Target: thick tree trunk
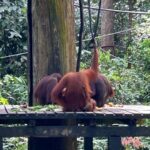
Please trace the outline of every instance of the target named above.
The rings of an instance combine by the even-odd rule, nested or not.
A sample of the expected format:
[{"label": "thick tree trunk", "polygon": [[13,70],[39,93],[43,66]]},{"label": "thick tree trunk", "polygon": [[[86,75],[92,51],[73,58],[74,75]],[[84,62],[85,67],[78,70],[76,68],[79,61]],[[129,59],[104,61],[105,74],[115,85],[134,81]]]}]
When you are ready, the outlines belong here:
[{"label": "thick tree trunk", "polygon": [[[114,16],[113,12],[107,11],[102,11],[101,24],[101,35],[105,35],[113,32]],[[101,40],[101,47],[106,50],[110,49],[112,54],[114,54],[114,35],[110,35],[108,36],[102,37]],[[101,8],[112,9],[113,9],[113,0],[102,0],[101,3]]]},{"label": "thick tree trunk", "polygon": [[39,79],[45,75],[55,72],[59,72],[63,74],[69,71],[74,70],[75,70],[75,47],[74,40],[75,42],[74,22],[73,1],[71,0],[35,0],[32,5],[33,19],[33,28],[32,26],[33,34],[33,71],[34,85],[36,84]]},{"label": "thick tree trunk", "polygon": [[[33,0],[32,3],[32,51],[33,59],[32,63],[33,67],[31,65],[33,72],[32,71],[33,79],[32,77],[33,83],[29,85],[34,87],[41,78],[46,75],[56,72],[63,74],[70,71],[75,71],[75,55],[76,57],[75,48],[75,41],[74,18],[74,9],[72,0]],[[29,142],[29,150],[72,150],[76,149],[76,140],[72,138],[44,138],[30,137]],[[69,124],[63,121],[62,122],[55,120],[53,123],[43,122],[46,125],[54,125]],[[36,125],[41,125],[40,123],[36,123]]]}]

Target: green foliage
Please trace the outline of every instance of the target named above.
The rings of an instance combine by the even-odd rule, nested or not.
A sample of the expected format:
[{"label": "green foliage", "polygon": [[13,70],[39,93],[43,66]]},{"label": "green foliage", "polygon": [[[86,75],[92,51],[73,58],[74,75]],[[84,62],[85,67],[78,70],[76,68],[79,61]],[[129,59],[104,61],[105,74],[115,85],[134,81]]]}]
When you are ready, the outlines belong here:
[{"label": "green foliage", "polygon": [[8,99],[7,99],[2,96],[2,91],[1,93],[2,89],[3,83],[0,79],[0,106],[1,104],[4,105],[10,104],[8,102]]},{"label": "green foliage", "polygon": [[91,57],[91,52],[90,52],[86,50],[82,50],[81,60],[80,67],[81,69],[85,68],[89,68],[89,67],[91,64],[91,59],[92,55]]},{"label": "green foliage", "polygon": [[53,104],[49,105],[47,105],[41,106],[43,105],[38,105],[30,107],[25,104],[21,105],[19,106],[21,107],[16,107],[15,109],[15,107],[12,109],[10,109],[14,112],[20,112],[25,111],[29,112],[31,111],[34,112],[32,111],[37,112],[43,111],[41,112],[46,111],[53,111],[57,109],[63,110],[61,109],[62,108],[57,105],[51,105]]},{"label": "green foliage", "polygon": [[[117,55],[118,57],[114,58],[107,52],[101,52],[100,57],[100,68],[101,72],[107,76],[111,81],[116,90],[116,95],[113,99],[114,102],[119,103],[124,103],[128,104],[133,103],[149,103],[150,95],[150,41],[148,38],[150,31],[150,27],[146,24],[150,22],[149,16],[143,15],[133,15],[133,27],[137,26],[137,30],[134,32],[132,32],[132,43],[129,43],[128,34],[121,34],[115,35],[115,46],[119,49],[116,49]],[[27,31],[26,0],[1,0],[0,3],[0,57],[6,56],[27,51]],[[26,74],[27,64],[27,59],[26,54],[18,57],[13,57],[5,59],[0,59],[0,76],[3,77],[0,81],[0,104],[18,104],[27,101],[27,85],[25,77],[14,77],[17,76],[21,76]],[[114,24],[114,32],[122,30],[127,29],[129,24],[128,14],[122,13],[115,13]],[[23,150],[27,149],[26,141],[22,138],[12,138],[6,141],[4,148],[6,150]],[[89,68],[91,61],[91,52],[87,51],[88,40],[82,43],[85,50],[83,50],[81,68]],[[84,32],[83,39],[91,38],[89,27],[89,19],[88,10],[84,8]],[[136,0],[134,4],[134,10],[147,11],[150,7],[149,1],[143,0]],[[114,7],[115,9],[128,10],[128,0],[115,0]],[[96,137],[94,143],[95,149],[106,149],[106,140],[102,138],[100,142]],[[80,22],[79,17],[79,8],[75,8],[75,13],[76,33],[80,32],[79,31],[79,26]],[[145,149],[150,149],[149,138],[142,138]],[[92,11],[92,25],[96,20],[97,11]],[[99,0],[92,0],[92,6],[97,7]],[[138,26],[142,21],[143,28],[139,29]],[[32,111],[40,109],[37,105]],[[128,49],[131,53],[131,55],[127,54],[126,49]],[[128,68],[128,62],[131,62],[131,68]],[[87,0],[84,0],[84,4],[87,5]],[[76,34],[76,39],[78,42],[78,34]],[[100,23],[99,28],[98,34],[100,34]],[[7,75],[5,74],[11,74],[14,76]],[[149,124],[148,120],[145,124]],[[79,1],[75,0],[76,4]]]},{"label": "green foliage", "polygon": [[7,99],[10,104],[19,104],[25,102],[27,102],[28,97],[27,90],[27,83],[25,79],[23,78],[25,77],[17,77],[9,75],[5,75],[3,79],[0,82],[1,83],[0,86],[0,95],[1,95]]},{"label": "green foliage", "polygon": [[[24,0],[4,0],[0,1],[0,46],[0,57],[8,56],[9,55],[21,53],[27,51],[27,21],[26,12],[27,14],[26,7],[26,1]],[[19,57],[14,57],[2,59],[0,59],[0,75],[1,77],[6,74],[12,74],[20,76],[18,75],[26,74],[27,62],[27,57],[25,56],[17,56]]]},{"label": "green foliage", "polygon": [[[140,65],[145,62],[146,63],[148,62],[144,60],[148,57],[149,56],[147,56],[150,50],[150,49],[146,51],[148,51],[147,55],[138,54],[140,53],[134,51],[142,51],[143,48],[139,47],[138,49],[134,49],[134,47],[132,48],[132,52],[137,54],[137,55],[131,56],[135,58],[135,61],[132,61],[132,69],[128,68],[128,61],[125,57],[124,59],[118,58],[113,58],[111,59],[110,55],[107,51],[107,53],[101,52],[100,56],[101,72],[107,76],[112,82],[114,87],[115,87],[115,91],[116,95],[113,99],[116,103],[124,103],[128,104],[139,103],[148,103],[148,99],[150,98],[149,92],[150,94],[150,76],[147,72],[150,70],[145,67],[147,65],[143,65],[141,68]],[[138,55],[140,56],[144,59],[140,59],[141,63],[137,63]]]},{"label": "green foliage", "polygon": [[[103,138],[93,138],[93,147],[94,145],[93,149],[96,150],[107,150],[107,139]],[[78,145],[77,149],[82,150],[84,150],[84,144],[83,146],[84,142],[84,138],[83,137],[79,137],[78,139],[77,137]]]},{"label": "green foliage", "polygon": [[8,138],[10,139],[5,138],[4,141],[4,146],[3,146],[5,150],[26,150],[27,148],[27,138],[24,138],[21,137],[17,138]]},{"label": "green foliage", "polygon": [[148,73],[150,73],[150,58],[149,60],[150,56],[150,39],[146,39],[144,40],[137,45],[134,49],[137,49],[134,51],[132,51],[132,55],[131,60],[134,60],[136,62],[135,66],[138,67],[139,70],[144,71]]},{"label": "green foliage", "polygon": [[150,137],[142,137],[141,140],[142,140],[143,148],[142,150],[150,150]]},{"label": "green foliage", "polygon": [[[100,56],[99,60],[101,73],[103,73],[112,83],[115,88],[115,96],[114,98],[110,100],[116,103],[130,104],[145,103],[145,104],[149,103],[150,95],[150,76],[149,72],[150,68],[149,69],[150,59],[150,40],[146,39],[141,41],[138,45],[130,47],[131,51],[131,54],[130,59],[127,59],[127,55],[124,56],[124,58],[114,57],[112,57],[109,52],[110,51],[106,52],[100,51]],[[85,53],[85,58],[83,55],[82,62],[82,68],[86,68],[90,66],[91,54],[89,53]],[[130,62],[131,64],[131,68],[128,68],[128,63]]]},{"label": "green foliage", "polygon": [[94,148],[94,150],[107,150],[107,139],[101,138],[93,138]]},{"label": "green foliage", "polygon": [[1,96],[0,97],[0,105],[5,105],[9,104],[8,101],[9,100]]}]

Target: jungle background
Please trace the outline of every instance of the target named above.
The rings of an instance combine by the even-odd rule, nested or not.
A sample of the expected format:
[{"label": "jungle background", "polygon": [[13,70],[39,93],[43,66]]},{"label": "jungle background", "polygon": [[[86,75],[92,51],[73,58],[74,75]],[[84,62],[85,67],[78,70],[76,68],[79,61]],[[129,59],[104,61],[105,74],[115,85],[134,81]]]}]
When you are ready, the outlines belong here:
[{"label": "jungle background", "polygon": [[[103,33],[105,26],[104,22],[110,23],[111,33],[114,33],[120,31],[125,31],[118,34],[113,34],[111,39],[113,50],[106,47],[104,49],[100,48],[104,39],[100,38],[97,38],[99,48],[100,56],[99,60],[100,64],[100,70],[112,83],[115,90],[115,97],[109,100],[110,101],[116,104],[143,104],[150,105],[150,31],[150,14],[133,13],[133,14],[121,12],[113,12],[113,20],[110,18],[103,17],[103,12],[101,12],[99,20],[98,35],[103,35]],[[27,60],[28,49],[27,42],[28,44],[27,4],[27,0],[0,0],[0,104],[20,104],[28,101],[28,91],[27,70],[27,66],[28,58]],[[150,13],[150,0],[112,0],[112,9],[120,10],[124,10],[148,12]],[[86,68],[90,66],[91,58],[91,52],[88,47],[88,39],[91,37],[89,25],[89,19],[88,10],[84,8],[84,26],[83,45],[81,61],[81,68]],[[7,150],[11,149],[18,150],[26,150],[26,138],[12,138],[10,139],[6,139],[5,149]],[[74,0],[75,18],[75,22],[76,44],[76,50],[78,53],[78,43],[80,23],[80,14],[78,0]],[[141,142],[141,147],[137,147],[133,144],[128,144],[125,149],[143,149],[150,150],[150,138],[141,138],[137,139]],[[106,139],[95,139],[95,150],[106,149]],[[96,23],[97,15],[97,10],[92,8],[92,24]],[[92,0],[91,7],[98,8],[99,0]],[[83,0],[85,7],[87,4],[87,0]],[[146,119],[145,121],[141,123],[150,124]],[[79,149],[82,149],[82,144],[80,144]],[[102,4],[105,1],[101,1]],[[110,17],[108,13],[107,17]]]}]

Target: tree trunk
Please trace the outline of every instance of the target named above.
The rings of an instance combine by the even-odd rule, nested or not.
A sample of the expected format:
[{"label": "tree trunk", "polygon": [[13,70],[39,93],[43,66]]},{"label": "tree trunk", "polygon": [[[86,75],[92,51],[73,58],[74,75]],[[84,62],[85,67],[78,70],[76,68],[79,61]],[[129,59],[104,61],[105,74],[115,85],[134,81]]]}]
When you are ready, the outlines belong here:
[{"label": "tree trunk", "polygon": [[[30,86],[34,87],[41,78],[46,75],[56,72],[60,73],[64,75],[67,72],[71,71],[75,71],[75,58],[76,54],[75,49],[75,41],[74,18],[74,8],[72,0],[33,0],[32,3],[32,54],[33,56],[32,65],[29,66],[31,71],[33,69],[32,75],[29,80]],[[76,149],[76,140],[72,138],[46,138],[30,137],[29,141],[29,145],[28,149],[33,150],[72,150]],[[51,123],[46,121],[41,123],[47,125],[56,125],[67,124],[63,121],[61,122],[57,120]],[[39,122],[35,124],[41,126]],[[33,79],[32,85],[30,84]],[[31,79],[32,76],[32,80]]]},{"label": "tree trunk", "polygon": [[[109,11],[100,11],[102,12],[101,15],[102,13],[101,22],[101,35],[103,35],[108,34],[113,32],[114,16],[113,12]],[[108,36],[102,37],[101,40],[101,47],[106,50],[110,49],[112,54],[114,54],[114,35],[110,35]],[[113,9],[113,0],[102,0],[101,3],[101,8],[109,9]]]},{"label": "tree trunk", "polygon": [[[128,69],[131,69],[131,62],[130,64],[131,59],[130,61],[131,50],[130,46],[132,42],[132,31],[129,31],[128,36],[128,46],[127,51],[129,60],[128,65]],[[129,29],[132,28],[132,22],[133,14],[131,13],[129,13]],[[130,11],[134,10],[133,9],[133,0],[128,0],[129,10]]]},{"label": "tree trunk", "polygon": [[54,72],[59,72],[63,74],[69,71],[75,70],[75,44],[74,17],[73,4],[72,0],[37,0],[32,2],[33,22],[32,31],[33,29],[33,72],[34,86],[38,81],[39,79],[45,75],[50,74]]}]

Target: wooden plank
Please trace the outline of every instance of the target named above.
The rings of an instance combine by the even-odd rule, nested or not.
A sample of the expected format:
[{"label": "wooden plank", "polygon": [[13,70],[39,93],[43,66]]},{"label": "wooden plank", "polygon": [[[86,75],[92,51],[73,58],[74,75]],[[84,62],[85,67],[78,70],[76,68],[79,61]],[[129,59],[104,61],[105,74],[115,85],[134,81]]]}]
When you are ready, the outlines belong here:
[{"label": "wooden plank", "polygon": [[16,110],[17,110],[19,106],[16,106],[15,109],[13,105],[7,105],[6,104],[5,109],[9,115],[12,114],[16,114]]},{"label": "wooden plank", "polygon": [[90,118],[94,118],[95,115],[90,112],[85,112],[79,111],[81,112],[74,112],[74,117],[78,119],[83,119],[81,118],[85,119]]},{"label": "wooden plank", "polygon": [[55,116],[64,115],[65,117],[67,113],[62,111],[54,111]]},{"label": "wooden plank", "polygon": [[150,110],[150,106],[146,105],[124,105],[123,108],[126,108],[128,111],[128,109],[135,110]]},{"label": "wooden plank", "polygon": [[26,116],[30,117],[30,116],[35,114],[35,112],[31,110],[28,109],[26,112]]},{"label": "wooden plank", "polygon": [[0,114],[7,114],[6,109],[5,111],[5,106],[4,105],[0,105]]},{"label": "wooden plank", "polygon": [[4,105],[0,104],[0,109],[3,109],[4,107]]},{"label": "wooden plank", "polygon": [[[29,114],[29,112],[27,117],[26,114],[12,114],[10,115],[9,113],[9,117],[8,119],[8,115],[0,115],[0,120],[15,119],[15,120],[18,119],[24,119],[28,120],[33,119],[49,119],[47,120],[54,119],[78,119],[82,120],[80,119],[87,120],[94,119],[98,120],[105,119],[122,119],[120,120],[129,119],[143,119],[150,118],[150,114],[143,114],[145,115],[138,114],[133,116],[131,115],[126,115],[118,114],[110,115],[112,114],[105,116],[103,115],[105,114],[98,114],[98,113],[95,115],[83,115],[85,114],[77,115],[67,114],[66,112],[65,116],[63,113],[58,115],[58,114],[56,115],[53,113],[45,115],[46,114],[38,114],[38,115],[34,113],[35,114]],[[16,117],[17,115],[17,119]]]},{"label": "wooden plank", "polygon": [[46,111],[44,112],[45,116],[44,114],[45,118],[47,115],[47,117],[52,116],[50,117],[55,117],[55,112],[53,111]]},{"label": "wooden plank", "polygon": [[118,114],[123,116],[127,115],[131,115],[133,114],[125,110],[120,107],[116,108],[117,107],[108,107],[104,108],[104,109],[111,112],[116,115],[118,115]]},{"label": "wooden plank", "polygon": [[115,114],[109,111],[104,108],[101,109],[103,110],[95,111],[96,114],[103,114],[104,116],[111,115],[115,115]]},{"label": "wooden plank", "polygon": [[[150,109],[143,109],[143,106],[142,108],[141,106],[142,109],[140,109],[139,105],[138,107],[134,106],[136,107],[132,106],[134,107],[125,106],[121,108],[120,109],[120,110],[125,111],[132,114],[133,115],[137,115],[137,114],[141,115],[141,114],[145,115],[150,114]],[[146,106],[145,108],[147,108]]]},{"label": "wooden plank", "polygon": [[[86,126],[66,126],[62,126],[56,127],[45,127],[44,133],[42,133],[42,130],[40,128],[36,127],[37,128],[35,132],[36,135],[42,136],[46,136],[50,134],[50,135],[55,137],[56,136],[60,136],[60,137],[64,136],[79,137],[100,137],[105,136],[107,137],[112,135],[113,136],[150,136],[150,127],[104,127]],[[45,129],[47,128],[47,130]]]},{"label": "wooden plank", "polygon": [[46,114],[46,111],[42,110],[40,111],[35,111],[36,114],[42,115]]},{"label": "wooden plank", "polygon": [[[92,115],[90,114],[86,115],[83,113],[79,114],[77,113],[76,115],[69,113],[71,114],[66,113],[64,116],[64,113],[57,114],[51,113],[47,113],[47,115],[43,114],[38,114],[38,115],[34,113],[32,114],[28,113],[27,117],[26,114],[14,114],[16,113],[12,114],[4,115],[6,114],[0,114],[0,118],[1,122],[3,120],[12,119],[18,119],[16,120],[21,119],[19,120],[24,119],[28,120],[33,119],[31,120],[38,119],[49,119],[47,120],[54,119],[78,119],[82,120],[80,119],[87,120],[94,119],[99,120],[104,119],[102,120],[106,119],[108,120],[109,119],[122,119],[120,120],[129,119],[141,119],[139,118],[143,119],[150,118],[150,114],[145,114],[143,115],[139,114],[132,116],[134,115],[127,115],[117,114],[111,115],[113,114],[107,114],[105,117],[103,113],[96,113]],[[16,117],[17,115],[17,118]]]},{"label": "wooden plank", "polygon": [[127,111],[134,112],[134,114],[138,114],[143,116],[146,115],[150,114],[150,111],[148,110],[137,110],[139,109],[135,110],[131,110],[127,109],[129,110]]},{"label": "wooden plank", "polygon": [[[37,113],[39,111],[36,111],[32,108],[34,107],[28,107],[26,111],[26,115],[29,116],[38,116]],[[42,113],[43,114],[45,114],[44,110]],[[38,113],[41,114],[41,111]]]},{"label": "wooden plank", "polygon": [[130,112],[132,116],[136,115],[140,115],[140,113],[135,110],[131,109],[127,109],[123,107],[122,109],[125,111],[129,112],[129,114]]},{"label": "wooden plank", "polygon": [[[129,119],[150,118],[149,107],[142,106],[140,110],[138,105],[137,110],[136,108],[129,106],[122,107],[116,108],[113,107],[107,108],[102,109],[102,111],[88,112],[72,112],[52,111],[40,112],[36,112],[24,109],[18,112],[17,111],[13,111],[14,107],[21,107],[19,106],[5,106],[1,106],[2,110],[1,108],[0,118],[1,122],[5,119],[5,120],[9,119],[24,119],[28,120],[33,119],[73,119],[71,118],[78,119],[88,120],[97,119],[97,120],[104,119],[125,119]],[[6,107],[6,109],[3,109],[3,107],[5,108]],[[146,110],[142,109],[145,108],[146,108]]]},{"label": "wooden plank", "polygon": [[21,107],[22,106],[16,105],[11,105],[12,108],[9,110],[9,113],[12,113],[15,109],[16,111],[14,112],[18,115],[22,114],[25,115],[26,115],[26,109]]},{"label": "wooden plank", "polygon": [[[9,116],[10,114],[9,119],[15,120],[14,119],[16,120],[16,124],[17,122],[17,118],[19,120],[23,120],[18,118],[21,118],[28,119],[29,115],[28,117],[27,109],[20,105],[10,105],[5,108],[7,109]],[[15,118],[12,118],[13,117]]]},{"label": "wooden plank", "polygon": [[[137,110],[129,109],[125,110],[129,112],[133,115],[131,116],[143,116],[143,112],[141,113]],[[125,109],[125,108],[124,107],[124,109]]]},{"label": "wooden plank", "polygon": [[79,126],[32,126],[26,126],[22,127],[0,127],[0,137],[27,137],[31,136],[38,137],[99,137],[118,136],[124,137],[129,136],[150,136],[150,127],[109,127],[105,127]]}]

